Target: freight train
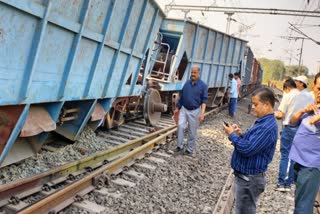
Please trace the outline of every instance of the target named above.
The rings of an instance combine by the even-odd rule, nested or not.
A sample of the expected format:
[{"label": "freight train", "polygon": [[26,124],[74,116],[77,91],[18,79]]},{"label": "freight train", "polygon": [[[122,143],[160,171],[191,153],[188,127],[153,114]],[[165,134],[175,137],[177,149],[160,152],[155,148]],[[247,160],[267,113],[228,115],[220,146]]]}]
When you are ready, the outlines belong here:
[{"label": "freight train", "polygon": [[191,66],[198,66],[201,70],[201,79],[209,85],[209,107],[219,107],[229,83],[228,73],[241,72],[244,79],[242,91],[243,96],[261,83],[262,69],[252,71],[253,63],[253,53],[249,51],[246,41],[194,22],[167,18],[155,0],[25,0],[21,1],[7,0],[0,0],[0,138],[0,167],[22,160],[35,154],[52,134],[59,134],[72,141],[76,140],[85,127],[90,126],[94,131],[99,127],[113,128],[121,125],[127,119],[143,116],[148,124],[155,126],[161,117],[161,112],[172,112],[179,97],[179,92],[190,75]]},{"label": "freight train", "polygon": [[246,95],[251,93],[252,91],[261,86],[262,82],[263,72],[261,65],[257,59],[255,58],[253,53],[250,47],[248,46],[247,46],[244,58],[243,72],[241,74],[242,83],[240,91],[240,97],[242,97]]}]

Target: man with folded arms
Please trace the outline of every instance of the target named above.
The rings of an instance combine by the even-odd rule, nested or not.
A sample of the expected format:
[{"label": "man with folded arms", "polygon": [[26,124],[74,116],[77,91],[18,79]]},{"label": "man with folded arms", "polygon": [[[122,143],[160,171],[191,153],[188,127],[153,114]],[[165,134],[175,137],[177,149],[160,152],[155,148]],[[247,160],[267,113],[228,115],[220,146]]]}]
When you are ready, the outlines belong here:
[{"label": "man with folded arms", "polygon": [[294,214],[313,214],[313,205],[320,186],[320,72],[315,76],[313,90],[315,98],[315,104],[311,104],[297,112],[291,119],[290,122],[293,125],[300,125],[293,140],[292,147],[290,151],[289,158],[295,162],[294,167],[294,179],[296,184],[295,197],[295,209]]}]

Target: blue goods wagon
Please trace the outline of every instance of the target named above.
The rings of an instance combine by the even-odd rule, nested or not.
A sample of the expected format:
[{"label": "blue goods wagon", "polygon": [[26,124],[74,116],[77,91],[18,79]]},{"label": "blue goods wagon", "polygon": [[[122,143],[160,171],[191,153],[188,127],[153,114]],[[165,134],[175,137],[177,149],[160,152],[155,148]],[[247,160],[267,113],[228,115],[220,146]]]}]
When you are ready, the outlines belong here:
[{"label": "blue goods wagon", "polygon": [[248,93],[249,86],[250,82],[252,69],[253,65],[254,56],[252,51],[250,47],[247,47],[245,53],[244,63],[243,68],[243,72],[241,73],[241,77],[242,83],[240,93],[242,96]]},{"label": "blue goods wagon", "polygon": [[242,77],[241,96],[245,96],[246,94],[250,93],[257,88],[261,87],[263,72],[262,68],[259,62],[254,56],[254,54],[250,47],[247,47],[245,54],[244,64],[243,68],[244,66],[243,72],[241,77]]},{"label": "blue goods wagon", "polygon": [[[152,0],[20,0],[0,0],[0,166],[23,159],[35,153],[47,139],[51,132],[55,132],[71,140],[75,140],[87,124],[94,129],[104,123],[109,127],[119,125],[123,120],[126,109],[138,109],[142,94],[146,85],[146,77],[150,65],[149,60],[153,52],[154,41],[157,37],[161,23],[165,16],[158,5]],[[157,104],[157,110],[161,111],[165,110],[165,106],[160,103],[151,103],[152,97],[146,104]],[[154,91],[150,91],[147,97],[158,96]]]},{"label": "blue goods wagon", "polygon": [[201,72],[201,78],[208,86],[209,101],[208,106],[215,107],[221,104],[229,83],[228,75],[239,71],[240,67],[240,61],[243,61],[247,41],[242,40],[194,22],[172,19],[165,19],[160,28],[160,40],[158,41],[155,53],[152,57],[150,71],[147,77],[149,85],[159,90],[163,99],[166,103],[173,110],[178,99],[178,93],[182,88],[185,82],[189,79],[192,65],[200,68]]}]

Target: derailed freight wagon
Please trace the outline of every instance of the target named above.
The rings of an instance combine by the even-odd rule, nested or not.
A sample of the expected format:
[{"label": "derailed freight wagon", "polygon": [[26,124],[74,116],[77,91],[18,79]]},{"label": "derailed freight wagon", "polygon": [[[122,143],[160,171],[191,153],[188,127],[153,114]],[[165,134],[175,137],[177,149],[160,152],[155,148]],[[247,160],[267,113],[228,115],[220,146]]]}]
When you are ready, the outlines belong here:
[{"label": "derailed freight wagon", "polygon": [[255,57],[254,60],[252,68],[250,83],[250,87],[251,91],[261,86],[262,81],[262,77],[263,71],[260,63]]},{"label": "derailed freight wagon", "polygon": [[242,40],[199,24],[189,21],[170,19],[165,19],[160,27],[161,39],[157,48],[156,54],[152,56],[152,64],[151,69],[147,77],[149,86],[156,88],[160,91],[163,101],[173,110],[177,101],[179,96],[177,92],[181,90],[185,82],[189,79],[192,66],[198,66],[201,70],[201,79],[208,85],[209,107],[216,107],[222,104],[222,100],[229,83],[228,74],[238,72],[240,65],[240,61],[243,60],[247,41]]},{"label": "derailed freight wagon", "polygon": [[245,96],[245,95],[250,93],[257,88],[261,87],[263,72],[262,68],[258,60],[255,58],[253,53],[250,47],[247,47],[245,54],[244,64],[244,68],[242,73],[241,74],[242,81],[241,92],[240,91],[241,96]]},{"label": "derailed freight wagon", "polygon": [[[158,5],[152,0],[32,0],[15,1],[11,0],[0,0],[0,166],[19,161],[35,153],[53,131],[71,140],[75,140],[84,128],[88,124],[94,129],[106,121],[109,128],[120,124],[123,120],[123,114],[128,108],[135,109],[140,106],[142,93],[145,87],[145,81],[148,70],[149,62],[155,40],[164,16]],[[165,106],[158,103],[158,107],[165,111]]]}]

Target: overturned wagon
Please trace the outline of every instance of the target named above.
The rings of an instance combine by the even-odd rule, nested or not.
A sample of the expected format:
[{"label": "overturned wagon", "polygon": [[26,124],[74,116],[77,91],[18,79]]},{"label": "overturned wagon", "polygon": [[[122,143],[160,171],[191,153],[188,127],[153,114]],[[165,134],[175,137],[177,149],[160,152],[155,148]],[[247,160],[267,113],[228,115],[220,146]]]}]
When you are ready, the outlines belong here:
[{"label": "overturned wagon", "polygon": [[[153,45],[163,19],[164,14],[153,0],[136,0],[132,1],[122,0],[66,0],[56,1],[26,0],[22,1],[0,0],[0,130],[0,166],[21,160],[35,153],[53,131],[71,140],[76,139],[86,125],[90,125],[94,129],[103,124],[112,127],[120,124],[127,109],[136,110],[141,106],[141,96],[145,86],[149,63],[149,59],[153,51]],[[146,102],[159,107],[151,110],[165,110],[165,106],[161,105],[152,96],[152,101]]]},{"label": "overturned wagon", "polygon": [[239,71],[240,67],[240,61],[244,59],[244,52],[246,47],[247,41],[242,40],[202,25],[189,21],[170,19],[165,19],[160,27],[161,39],[151,60],[151,69],[147,77],[150,87],[156,88],[160,91],[162,98],[171,109],[174,109],[179,96],[178,93],[182,88],[184,83],[189,79],[192,66],[200,67],[201,71],[201,78],[208,86],[209,102],[208,107],[216,107],[221,105],[223,97],[227,89],[229,81],[228,75]]}]

